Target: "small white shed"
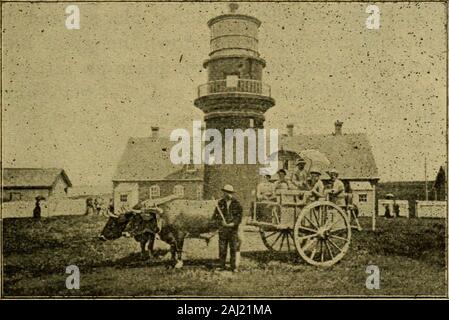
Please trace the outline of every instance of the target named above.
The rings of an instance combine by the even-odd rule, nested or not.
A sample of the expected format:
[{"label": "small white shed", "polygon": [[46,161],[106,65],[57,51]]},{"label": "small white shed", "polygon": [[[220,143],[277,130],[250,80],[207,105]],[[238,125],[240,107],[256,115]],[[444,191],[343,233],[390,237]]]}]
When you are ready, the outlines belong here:
[{"label": "small white shed", "polygon": [[416,201],[416,208],[415,206],[416,213],[416,217],[421,218],[446,218],[448,213],[446,201]]},{"label": "small white shed", "polygon": [[359,209],[359,216],[372,216],[375,211],[375,189],[369,181],[350,181],[349,184],[353,194],[353,202]]}]

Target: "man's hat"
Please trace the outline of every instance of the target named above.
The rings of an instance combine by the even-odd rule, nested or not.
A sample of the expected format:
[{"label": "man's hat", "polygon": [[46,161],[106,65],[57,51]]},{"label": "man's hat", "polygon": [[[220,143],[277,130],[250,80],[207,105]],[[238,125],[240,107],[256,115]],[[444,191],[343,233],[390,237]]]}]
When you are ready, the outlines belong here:
[{"label": "man's hat", "polygon": [[222,191],[229,193],[233,193],[235,192],[233,186],[231,185],[225,185],[222,189]]},{"label": "man's hat", "polygon": [[329,175],[334,174],[338,175],[340,173],[335,169],[334,168],[329,171],[328,172]]},{"label": "man's hat", "polygon": [[284,169],[280,169],[280,171],[279,169],[277,173],[279,174],[280,173],[284,173],[286,175],[287,174],[285,170]]},{"label": "man's hat", "polygon": [[306,161],[302,159],[298,159],[296,162],[296,165],[303,164],[307,163],[306,162]]},{"label": "man's hat", "polygon": [[320,170],[316,168],[313,168],[310,170],[310,174],[316,174],[321,175],[321,174]]}]

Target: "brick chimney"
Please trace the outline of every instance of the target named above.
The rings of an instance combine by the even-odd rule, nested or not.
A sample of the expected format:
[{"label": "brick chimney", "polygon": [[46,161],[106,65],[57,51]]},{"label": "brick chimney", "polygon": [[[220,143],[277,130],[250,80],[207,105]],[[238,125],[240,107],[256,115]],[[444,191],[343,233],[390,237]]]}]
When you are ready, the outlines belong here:
[{"label": "brick chimney", "polygon": [[159,136],[159,127],[157,126],[152,126],[151,129],[151,133],[152,133],[151,137],[154,138],[158,138]]},{"label": "brick chimney", "polygon": [[292,123],[288,124],[287,125],[287,135],[291,137],[294,135],[294,124],[290,124]]},{"label": "brick chimney", "polygon": [[334,123],[335,127],[335,130],[334,135],[342,135],[342,128],[343,122],[342,122],[338,120]]}]

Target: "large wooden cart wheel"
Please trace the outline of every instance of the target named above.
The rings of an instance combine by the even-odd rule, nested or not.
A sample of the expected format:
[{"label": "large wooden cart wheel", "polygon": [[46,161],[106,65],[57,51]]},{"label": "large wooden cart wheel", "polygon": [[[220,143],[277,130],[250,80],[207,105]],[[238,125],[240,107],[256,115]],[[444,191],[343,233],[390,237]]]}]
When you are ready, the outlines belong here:
[{"label": "large wooden cart wheel", "polygon": [[282,209],[280,205],[274,205],[272,209],[272,217],[271,225],[263,226],[260,227],[260,232],[261,238],[263,242],[267,249],[273,252],[293,252],[295,249],[292,226],[287,226],[282,224],[281,213],[281,209]]},{"label": "large wooden cart wheel", "polygon": [[349,248],[351,235],[351,227],[346,214],[342,209],[333,203],[328,201],[316,201],[303,208],[294,226],[294,240],[295,246],[300,256],[308,263],[312,265],[327,267],[331,266],[341,260]]}]

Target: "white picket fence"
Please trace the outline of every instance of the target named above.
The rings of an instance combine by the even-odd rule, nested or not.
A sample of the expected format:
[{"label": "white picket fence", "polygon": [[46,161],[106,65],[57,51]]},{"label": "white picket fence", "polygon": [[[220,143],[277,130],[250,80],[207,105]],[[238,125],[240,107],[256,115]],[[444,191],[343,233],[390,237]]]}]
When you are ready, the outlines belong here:
[{"label": "white picket fence", "polygon": [[[55,198],[40,202],[41,212],[42,217],[60,216],[67,215],[80,215],[86,212],[86,199],[59,199]],[[8,218],[17,218],[32,217],[35,206],[35,201],[16,201],[12,202],[8,202],[2,203],[1,210],[2,208],[1,216],[3,219]]]},{"label": "white picket fence", "polygon": [[447,216],[447,208],[446,201],[416,201],[416,217],[421,218],[446,218]]}]

